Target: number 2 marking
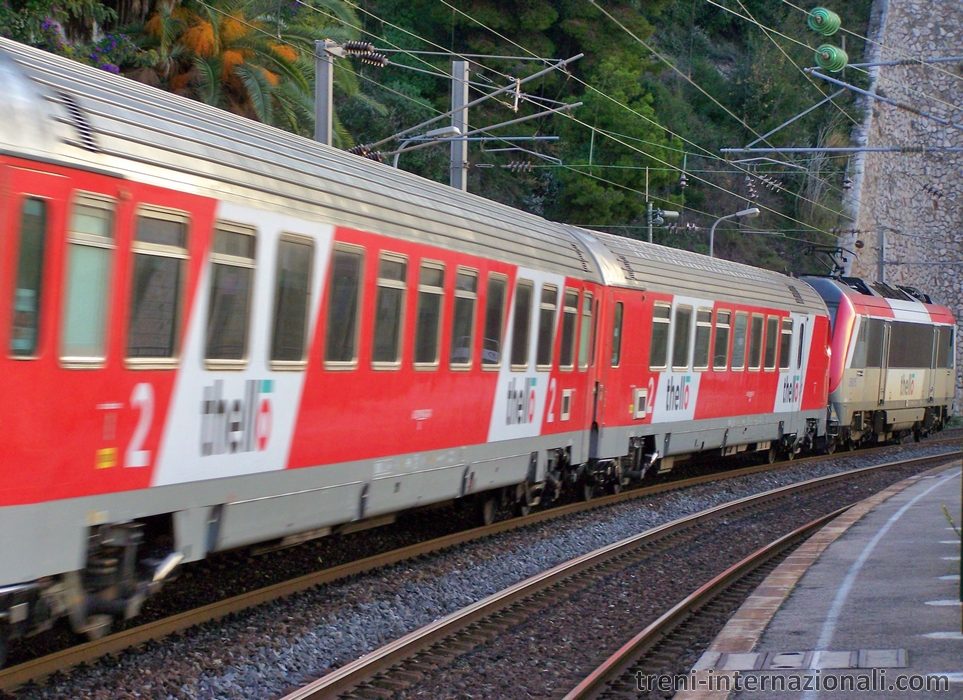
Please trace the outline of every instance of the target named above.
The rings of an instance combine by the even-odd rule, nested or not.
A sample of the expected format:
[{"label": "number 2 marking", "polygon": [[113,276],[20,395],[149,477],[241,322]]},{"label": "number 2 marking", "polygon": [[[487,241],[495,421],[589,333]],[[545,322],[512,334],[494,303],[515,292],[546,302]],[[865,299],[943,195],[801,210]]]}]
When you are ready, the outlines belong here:
[{"label": "number 2 marking", "polygon": [[557,386],[556,379],[552,377],[549,387],[550,396],[546,423],[551,423],[555,421],[554,412],[554,407],[557,391]]},{"label": "number 2 marking", "polygon": [[134,386],[130,399],[131,407],[140,410],[139,418],[135,430],[125,454],[125,467],[148,467],[151,459],[151,451],[141,449],[147,436],[152,422],[154,409],[154,393],[152,385],[148,383],[139,383]]}]

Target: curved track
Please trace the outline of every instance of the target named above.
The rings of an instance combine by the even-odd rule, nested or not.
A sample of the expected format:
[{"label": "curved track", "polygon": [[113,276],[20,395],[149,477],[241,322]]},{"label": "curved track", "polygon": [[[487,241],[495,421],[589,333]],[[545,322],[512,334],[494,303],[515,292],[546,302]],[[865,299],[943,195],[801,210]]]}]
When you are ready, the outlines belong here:
[{"label": "curved track", "polygon": [[[390,697],[394,692],[415,684],[473,648],[488,644],[500,636],[508,636],[519,621],[555,606],[562,600],[651,556],[653,551],[666,552],[693,538],[693,532],[714,530],[721,521],[764,511],[801,494],[814,495],[848,481],[889,469],[911,466],[919,469],[946,463],[949,456],[942,455],[882,464],[810,480],[734,501],[672,522],[600,549],[543,572],[409,634],[335,671],[287,696],[283,700],[318,700],[339,697],[353,698],[379,695]],[[704,587],[715,592],[742,569]],[[803,534],[794,533],[794,538],[782,538],[772,551],[784,549]],[[822,518],[806,527],[815,528]],[[652,634],[661,635],[664,631],[657,630]],[[677,606],[682,613],[688,608]]]},{"label": "curved track", "polygon": [[[10,690],[53,673],[172,634],[198,624],[223,617],[318,585],[335,581],[500,533],[572,514],[693,486],[777,469],[784,465],[767,464],[711,474],[654,485],[555,508],[434,539],[313,573],[246,593],[73,647],[0,671],[0,689]],[[814,461],[828,458],[820,455],[795,462]]]}]

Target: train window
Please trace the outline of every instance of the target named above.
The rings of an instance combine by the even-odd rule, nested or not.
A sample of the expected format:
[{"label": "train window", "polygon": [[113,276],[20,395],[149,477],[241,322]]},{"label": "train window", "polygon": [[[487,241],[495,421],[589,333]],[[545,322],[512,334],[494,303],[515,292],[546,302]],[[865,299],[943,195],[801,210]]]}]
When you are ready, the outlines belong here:
[{"label": "train window", "polygon": [[592,314],[592,308],[593,298],[590,293],[584,292],[582,299],[582,315],[579,337],[578,364],[580,371],[587,369],[589,362],[589,352],[594,330]]},{"label": "train window", "polygon": [[690,334],[692,311],[691,307],[677,307],[675,314],[673,337],[672,364],[673,370],[684,370],[688,369],[689,361],[689,354]]},{"label": "train window", "polygon": [[524,370],[528,364],[528,355],[531,314],[533,295],[533,283],[529,280],[519,279],[516,287],[512,333],[511,364],[513,370]]},{"label": "train window", "polygon": [[782,318],[781,327],[779,362],[779,368],[782,370],[789,370],[791,363],[791,350],[793,334],[793,322],[790,317]]},{"label": "train window", "polygon": [[456,275],[450,355],[450,366],[464,369],[470,366],[472,361],[473,333],[477,295],[478,273],[472,270],[459,269]]},{"label": "train window", "polygon": [[373,363],[383,368],[398,367],[400,360],[400,344],[403,321],[404,302],[407,288],[407,262],[404,257],[383,253],[379,261],[372,358]]},{"label": "train window", "polygon": [[110,260],[114,246],[113,231],[113,202],[108,199],[82,194],[72,207],[69,230],[67,236],[67,265],[64,295],[64,312],[61,339],[61,358],[67,366],[78,364],[84,366],[104,359]]},{"label": "train window", "polygon": [[777,349],[779,342],[779,318],[775,316],[768,316],[766,324],[765,363],[765,368],[767,371],[774,370],[776,366],[777,356]]},{"label": "train window", "polygon": [[851,360],[850,367],[856,369],[865,368],[867,365],[868,338],[870,323],[870,319],[861,316],[858,321],[859,323],[859,329]]},{"label": "train window", "polygon": [[278,243],[274,307],[274,317],[270,360],[274,363],[296,363],[291,366],[297,368],[304,359],[308,313],[312,274],[313,243],[310,239],[284,235]]},{"label": "train window", "polygon": [[138,214],[133,249],[134,263],[127,345],[127,357],[134,360],[145,359],[174,359],[177,353],[179,323],[181,319],[182,289],[187,258],[187,221],[183,214],[150,209]]},{"label": "train window", "polygon": [[748,324],[748,314],[745,312],[736,312],[733,330],[732,359],[731,370],[741,371],[745,368],[746,352],[746,343]]},{"label": "train window", "polygon": [[338,244],[334,249],[329,273],[328,292],[328,305],[324,359],[327,369],[350,368],[356,363],[358,355],[359,310],[361,303],[362,284],[364,264],[363,249]]},{"label": "train window", "polygon": [[561,369],[574,369],[574,351],[578,312],[578,294],[576,290],[566,289],[564,297],[562,332],[559,365]]},{"label": "train window", "polygon": [[803,360],[803,355],[805,346],[806,334],[806,324],[801,322],[800,327],[799,340],[797,358],[797,369],[801,369]]},{"label": "train window", "polygon": [[623,315],[624,311],[622,302],[617,302],[615,306],[613,322],[612,350],[611,359],[611,367],[618,367],[620,363]]},{"label": "train window", "polygon": [[420,368],[437,367],[439,360],[439,349],[445,270],[441,263],[423,262],[420,270],[417,308],[414,358],[415,366]]},{"label": "train window", "polygon": [[661,369],[667,367],[669,329],[670,325],[670,305],[656,303],[653,312],[653,321],[650,352],[650,369]]},{"label": "train window", "polygon": [[749,359],[748,366],[749,370],[759,370],[761,365],[762,359],[763,321],[763,316],[760,314],[753,314],[751,320],[749,350]]},{"label": "train window", "polygon": [[731,312],[720,310],[716,312],[716,322],[715,339],[713,351],[713,370],[725,370],[728,365],[728,359],[730,327]]},{"label": "train window", "polygon": [[932,361],[933,341],[932,326],[923,324],[897,322],[892,324],[892,331],[888,366],[899,368],[918,368],[929,367]]},{"label": "train window", "polygon": [[551,369],[555,321],[558,299],[558,290],[556,286],[546,284],[542,286],[536,356],[536,364],[538,368]]},{"label": "train window", "polygon": [[29,197],[24,202],[21,212],[21,224],[17,271],[10,345],[11,355],[18,357],[36,357],[38,347],[42,290],[43,269],[45,254],[47,210],[46,201]]},{"label": "train window", "polygon": [[219,222],[215,228],[213,246],[211,254],[211,282],[206,341],[205,359],[215,361],[241,361],[246,355],[251,291],[253,286],[255,259],[256,233],[253,229],[223,222]]},{"label": "train window", "polygon": [[936,367],[941,368],[952,368],[954,359],[953,352],[953,339],[954,329],[951,327],[940,327],[938,330],[939,334],[937,342],[937,358]]},{"label": "train window", "polygon": [[501,363],[501,349],[505,310],[507,281],[504,276],[492,274],[488,278],[486,309],[482,353],[482,364],[484,369],[496,369]]},{"label": "train window", "polygon": [[709,363],[711,332],[711,326],[712,312],[708,309],[698,309],[696,316],[696,326],[693,363],[694,370],[704,370],[708,369]]},{"label": "train window", "polygon": [[877,319],[864,319],[864,323],[868,322],[867,341],[866,364],[866,368],[880,368],[882,364],[885,323],[881,320]]}]

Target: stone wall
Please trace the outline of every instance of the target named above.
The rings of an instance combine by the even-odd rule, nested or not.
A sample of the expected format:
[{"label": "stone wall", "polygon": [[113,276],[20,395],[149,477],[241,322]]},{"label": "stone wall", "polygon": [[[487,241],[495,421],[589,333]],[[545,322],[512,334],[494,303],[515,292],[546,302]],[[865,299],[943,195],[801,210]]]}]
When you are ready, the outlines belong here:
[{"label": "stone wall", "polygon": [[[912,146],[935,150],[911,153],[868,153],[853,162],[857,183],[850,209],[856,222],[840,242],[848,248],[862,240],[857,259],[849,261],[851,275],[915,287],[952,309],[959,324],[963,317],[963,154],[937,149],[963,146],[963,130],[873,99],[864,129],[857,130],[856,139],[871,147]],[[963,4],[958,0],[876,0],[870,38],[878,40],[878,61],[963,56]],[[880,66],[875,83],[875,93],[958,125],[963,124],[963,61],[929,65]],[[956,336],[957,383],[954,413],[963,410],[963,327]]]}]

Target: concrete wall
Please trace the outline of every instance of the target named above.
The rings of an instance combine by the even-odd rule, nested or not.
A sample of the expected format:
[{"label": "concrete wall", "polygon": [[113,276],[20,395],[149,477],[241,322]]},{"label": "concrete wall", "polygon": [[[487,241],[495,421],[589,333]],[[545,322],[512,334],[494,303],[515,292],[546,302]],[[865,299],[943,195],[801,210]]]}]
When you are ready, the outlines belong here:
[{"label": "concrete wall", "polygon": [[[850,260],[850,275],[916,287],[953,310],[959,324],[963,317],[963,154],[936,150],[923,153],[868,153],[852,162],[855,183],[848,209],[856,222],[840,242],[849,249],[858,239],[864,243],[857,260]],[[888,61],[963,56],[963,4],[958,0],[876,0],[869,36],[879,42],[869,60]],[[963,62],[948,62],[934,66],[908,65],[880,67],[875,82],[876,93],[963,126]],[[871,147],[890,146],[963,147],[963,131],[888,104],[872,100],[864,126],[855,130],[853,139]],[[958,332],[956,345],[957,371],[955,413],[963,407],[963,332]]]}]

